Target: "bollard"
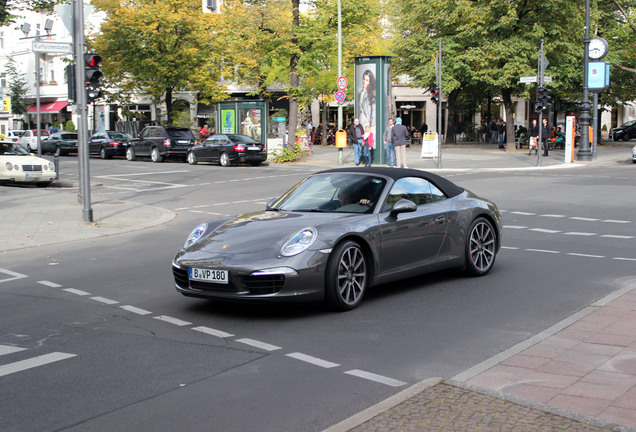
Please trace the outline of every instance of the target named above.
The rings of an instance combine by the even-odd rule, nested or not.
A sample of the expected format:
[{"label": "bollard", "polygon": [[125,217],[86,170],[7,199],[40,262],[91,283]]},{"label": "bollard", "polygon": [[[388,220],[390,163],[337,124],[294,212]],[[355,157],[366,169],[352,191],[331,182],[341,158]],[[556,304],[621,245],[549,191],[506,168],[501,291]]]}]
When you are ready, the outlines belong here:
[{"label": "bollard", "polygon": [[54,157],[54,166],[56,174],[55,180],[58,180],[59,178],[59,158],[58,154],[55,154]]}]

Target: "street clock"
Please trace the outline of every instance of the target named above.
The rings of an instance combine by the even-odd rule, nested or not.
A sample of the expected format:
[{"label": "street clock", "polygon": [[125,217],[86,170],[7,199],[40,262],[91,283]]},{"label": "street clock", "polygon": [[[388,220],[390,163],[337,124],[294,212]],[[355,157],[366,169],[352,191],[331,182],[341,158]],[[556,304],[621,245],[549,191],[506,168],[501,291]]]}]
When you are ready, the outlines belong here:
[{"label": "street clock", "polygon": [[606,56],[608,52],[609,47],[608,43],[604,38],[597,37],[590,40],[588,52],[589,57],[594,60],[599,60]]}]

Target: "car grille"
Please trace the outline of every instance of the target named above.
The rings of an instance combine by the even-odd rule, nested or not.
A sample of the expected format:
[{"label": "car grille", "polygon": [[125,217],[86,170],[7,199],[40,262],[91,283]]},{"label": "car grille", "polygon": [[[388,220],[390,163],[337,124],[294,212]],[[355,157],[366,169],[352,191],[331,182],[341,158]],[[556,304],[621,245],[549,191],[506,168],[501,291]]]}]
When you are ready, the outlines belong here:
[{"label": "car grille", "polygon": [[30,165],[22,165],[22,169],[23,171],[36,172],[43,172],[42,165],[32,165],[28,164]]},{"label": "car grille", "polygon": [[173,267],[173,272],[176,284],[179,288],[188,290],[189,289],[208,292],[233,293],[244,292],[248,291],[248,295],[254,295],[273,294],[279,292],[283,287],[285,280],[285,275],[244,276],[243,277],[231,278],[229,284],[216,284],[189,280],[187,270],[179,269]]}]

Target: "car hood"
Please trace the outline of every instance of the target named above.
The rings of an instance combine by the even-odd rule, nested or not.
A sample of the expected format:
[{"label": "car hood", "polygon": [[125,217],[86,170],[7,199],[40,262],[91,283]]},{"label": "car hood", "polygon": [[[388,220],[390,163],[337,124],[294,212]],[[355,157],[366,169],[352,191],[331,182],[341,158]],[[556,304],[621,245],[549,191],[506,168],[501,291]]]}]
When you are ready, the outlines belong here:
[{"label": "car hood", "polygon": [[9,162],[13,164],[16,164],[20,166],[25,165],[48,165],[50,161],[46,159],[35,156],[27,155],[2,155],[0,158],[0,162]]},{"label": "car hood", "polygon": [[285,212],[277,211],[262,211],[254,213],[248,213],[233,218],[218,227],[190,247],[188,251],[198,251],[206,253],[240,254],[247,253],[255,253],[273,247],[278,249],[297,231],[307,227],[313,227],[318,229],[320,238],[320,227],[327,225],[331,230],[334,224],[345,222],[343,230],[352,229],[346,226],[348,221],[353,225],[354,220],[358,220],[361,215],[354,214]]}]

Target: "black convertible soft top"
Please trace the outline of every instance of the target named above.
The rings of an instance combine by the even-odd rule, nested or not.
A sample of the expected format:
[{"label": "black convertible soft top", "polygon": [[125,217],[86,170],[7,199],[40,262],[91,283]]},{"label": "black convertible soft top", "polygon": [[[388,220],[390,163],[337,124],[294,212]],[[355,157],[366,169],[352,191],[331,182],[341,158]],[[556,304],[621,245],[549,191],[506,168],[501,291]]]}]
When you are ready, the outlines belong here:
[{"label": "black convertible soft top", "polygon": [[317,172],[316,174],[329,173],[349,173],[379,175],[388,177],[397,180],[406,177],[418,177],[423,178],[429,181],[439,188],[448,198],[453,197],[465,192],[463,188],[444,178],[436,174],[424,171],[409,169],[382,167],[357,167],[353,168],[340,168]]}]

